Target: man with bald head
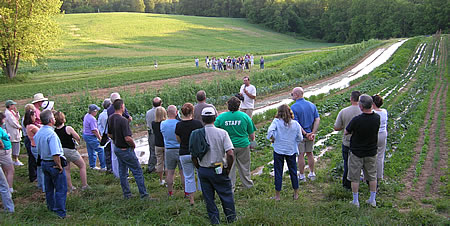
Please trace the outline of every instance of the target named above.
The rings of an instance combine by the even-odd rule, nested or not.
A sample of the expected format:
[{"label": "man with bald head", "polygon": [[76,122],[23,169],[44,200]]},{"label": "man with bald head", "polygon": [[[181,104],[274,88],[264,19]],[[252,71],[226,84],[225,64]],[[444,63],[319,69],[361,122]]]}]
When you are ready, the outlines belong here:
[{"label": "man with bald head", "polygon": [[152,122],[155,121],[155,112],[156,108],[162,105],[162,101],[160,97],[155,97],[152,104],[153,106],[151,109],[146,112],[146,122],[148,130],[148,139],[149,149],[150,153],[148,163],[148,172],[151,173],[155,171],[155,167],[157,162],[155,151],[155,141],[154,134],[152,128]]},{"label": "man with bald head", "polygon": [[215,116],[217,117],[217,112],[215,107],[211,104],[207,104],[206,101],[206,92],[203,90],[199,90],[196,95],[197,103],[194,107],[194,119],[197,120],[201,121],[203,123],[201,114],[203,109],[207,107],[212,107],[215,111],[216,112]]},{"label": "man with bald head", "polygon": [[308,159],[308,163],[310,172],[308,176],[309,180],[315,180],[316,176],[314,170],[314,159],[313,150],[314,140],[319,126],[320,118],[316,106],[310,102],[304,99],[304,91],[302,87],[297,87],[293,89],[291,94],[292,98],[296,102],[290,107],[294,114],[294,119],[301,125],[302,129],[302,133],[305,138],[299,144],[299,148],[298,167],[300,172],[299,179],[300,182],[306,182],[306,178],[304,174],[305,162],[304,156],[306,152]]},{"label": "man with bald head", "polygon": [[164,141],[165,153],[165,167],[167,171],[166,178],[167,185],[168,189],[168,195],[171,196],[173,195],[173,187],[174,175],[176,167],[178,166],[181,180],[184,189],[184,177],[181,163],[179,159],[179,153],[180,145],[177,140],[175,132],[176,126],[179,121],[177,118],[178,111],[175,105],[171,105],[167,107],[167,112],[168,120],[162,121],[160,126],[160,130],[163,136]]}]

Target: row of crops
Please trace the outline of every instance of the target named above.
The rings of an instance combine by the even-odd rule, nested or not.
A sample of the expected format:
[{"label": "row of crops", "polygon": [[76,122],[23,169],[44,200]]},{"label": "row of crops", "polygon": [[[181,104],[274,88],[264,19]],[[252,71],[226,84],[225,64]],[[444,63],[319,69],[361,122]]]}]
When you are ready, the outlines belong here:
[{"label": "row of crops", "polygon": [[[264,96],[276,91],[282,90],[288,87],[308,83],[329,76],[338,71],[354,63],[369,51],[383,44],[383,42],[376,40],[371,40],[365,42],[340,48],[336,48],[331,51],[310,53],[301,55],[303,57],[296,57],[281,59],[286,65],[267,69],[260,71],[255,71],[251,73],[251,81],[258,89],[258,96]],[[205,81],[199,84],[195,83],[191,80],[182,80],[179,85],[173,86],[166,85],[159,90],[149,89],[143,92],[133,92],[133,94],[125,92],[121,93],[128,109],[132,114],[136,126],[144,123],[146,111],[151,107],[151,100],[156,96],[161,97],[166,105],[171,104],[180,106],[187,102],[195,103],[195,95],[198,90],[205,90],[207,94],[208,98],[207,102],[216,105],[222,105],[232,96],[239,91],[239,89],[242,84],[242,79],[231,76],[227,78],[210,81]],[[62,98],[56,100],[58,110],[65,112],[68,119],[68,124],[73,125],[78,131],[81,129],[82,119],[86,111],[86,106],[92,103],[100,104],[103,99],[92,98],[87,91],[84,95],[80,95],[73,97],[69,100]]]},{"label": "row of crops", "polygon": [[[402,45],[390,59],[390,60],[367,75],[352,82],[351,88],[339,93],[334,92],[310,98],[316,105],[321,116],[318,139],[326,138],[324,144],[316,147],[313,154],[317,155],[322,151],[329,151],[322,157],[331,161],[324,172],[327,176],[331,171],[337,182],[342,174],[342,159],[340,152],[342,133],[333,133],[333,126],[339,111],[350,104],[349,100],[350,94],[354,89],[370,95],[379,94],[385,99],[383,108],[387,109],[389,113],[388,130],[389,134],[386,157],[385,175],[397,182],[400,177],[411,164],[415,144],[419,136],[418,131],[423,124],[428,104],[429,96],[436,81],[437,56],[440,39],[431,37],[427,38],[413,38]],[[252,153],[252,170],[272,160],[272,152],[269,141],[265,139],[269,122],[259,128],[257,135],[257,140],[260,145],[258,151]],[[273,109],[253,119],[260,123],[264,122],[273,118],[277,110]],[[270,166],[264,169],[265,176],[271,170]]]}]

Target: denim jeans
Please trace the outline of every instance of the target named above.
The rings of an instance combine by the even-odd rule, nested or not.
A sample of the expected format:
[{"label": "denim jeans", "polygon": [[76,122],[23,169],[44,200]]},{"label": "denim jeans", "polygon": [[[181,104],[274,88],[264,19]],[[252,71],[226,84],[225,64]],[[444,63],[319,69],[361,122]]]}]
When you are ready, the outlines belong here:
[{"label": "denim jeans", "polygon": [[342,183],[343,187],[346,188],[351,189],[351,182],[347,179],[348,171],[348,160],[350,151],[349,147],[342,145],[342,155],[344,163],[344,169]]},{"label": "denim jeans", "polygon": [[89,158],[89,165],[92,169],[96,166],[97,154],[99,159],[101,168],[106,168],[106,165],[104,155],[104,151],[102,147],[101,148],[100,143],[96,136],[92,135],[87,135],[83,134],[83,138],[86,142],[86,146]]},{"label": "denim jeans", "polygon": [[[192,193],[196,191],[195,169],[191,157],[191,155],[182,155],[180,156],[179,157],[182,165],[185,182],[185,192],[190,193]],[[198,189],[200,192],[201,188],[200,181],[198,181]]]},{"label": "denim jeans", "polygon": [[[42,168],[42,164],[41,166],[37,166],[36,175],[37,173],[37,184],[38,188],[42,189],[43,192],[45,192],[45,188],[44,175]],[[37,162],[37,157],[38,153],[37,152],[37,148],[35,147],[31,147],[31,150],[32,154],[36,160]]]},{"label": "denim jeans", "polygon": [[220,224],[220,218],[218,210],[214,200],[215,192],[219,195],[226,218],[229,223],[235,221],[236,217],[235,205],[234,201],[234,197],[231,185],[231,179],[226,175],[225,171],[221,174],[216,174],[214,168],[208,168],[200,167],[198,170],[199,177],[201,184],[202,188],[202,192],[206,205],[206,207],[211,224]]},{"label": "denim jeans", "polygon": [[60,173],[59,169],[53,167],[56,165],[54,162],[50,162],[42,161],[41,164],[44,173],[45,185],[46,200],[48,209],[57,213],[61,217],[66,217],[66,206],[67,190],[67,186],[66,175],[64,170]]},{"label": "denim jeans", "polygon": [[6,212],[14,213],[14,205],[10,191],[9,186],[7,182],[6,178],[3,171],[1,167],[0,168],[0,192],[2,200],[2,203]]},{"label": "denim jeans", "polygon": [[31,142],[28,137],[29,136],[25,136],[24,139],[24,144],[27,151],[28,159],[28,170],[29,180],[30,182],[34,182],[37,178],[37,173],[36,175],[37,168],[36,159],[32,153],[31,150]]},{"label": "denim jeans", "polygon": [[292,186],[294,190],[299,188],[299,184],[297,174],[297,154],[291,155],[292,156],[286,155],[282,155],[275,152],[273,152],[274,162],[275,185],[275,190],[277,191],[281,191],[282,189],[282,182],[283,174],[284,162],[285,158],[288,168]]},{"label": "denim jeans", "polygon": [[116,147],[114,150],[118,160],[119,166],[119,170],[120,182],[123,192],[125,198],[131,198],[131,193],[127,177],[128,177],[128,169],[130,169],[135,179],[136,183],[138,187],[141,198],[148,196],[146,189],[142,170],[139,162],[135,154],[134,149],[128,147],[126,150],[122,150]]},{"label": "denim jeans", "polygon": [[112,172],[112,159],[111,152],[112,154],[111,142],[109,142],[104,148],[105,163],[106,165],[107,170]]}]

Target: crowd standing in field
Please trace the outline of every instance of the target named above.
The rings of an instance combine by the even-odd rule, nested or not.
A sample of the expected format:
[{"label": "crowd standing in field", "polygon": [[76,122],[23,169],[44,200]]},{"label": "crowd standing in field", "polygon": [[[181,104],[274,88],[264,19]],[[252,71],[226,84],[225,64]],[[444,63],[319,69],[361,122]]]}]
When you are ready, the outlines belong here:
[{"label": "crowd standing in field", "polygon": [[[246,190],[254,186],[250,173],[251,159],[250,151],[256,146],[255,137],[256,128],[251,118],[256,97],[256,87],[250,84],[250,78],[245,75],[240,92],[227,101],[228,112],[219,114],[213,105],[206,103],[206,92],[201,90],[196,93],[197,104],[186,103],[182,106],[180,115],[176,106],[170,105],[165,109],[161,98],[155,97],[152,102],[153,107],[146,112],[146,124],[148,129],[149,157],[147,172],[159,174],[159,185],[164,186],[167,182],[168,196],[173,196],[175,170],[178,166],[183,190],[191,205],[195,205],[194,195],[197,190],[202,192],[209,218],[212,224],[220,223],[219,213],[214,201],[215,192],[220,196],[227,222],[232,222],[236,220],[234,196],[236,185],[236,167],[239,171],[240,180]],[[6,101],[6,114],[0,113],[0,124],[3,125],[9,120],[6,131],[0,127],[0,191],[5,212],[15,212],[11,196],[13,192],[14,165],[19,166],[18,152],[12,152],[15,143],[20,142],[22,130],[26,136],[24,141],[29,159],[29,182],[37,181],[37,185],[45,194],[48,208],[62,218],[66,217],[66,194],[75,190],[70,177],[70,163],[77,165],[80,171],[81,190],[91,189],[87,182],[86,164],[77,150],[80,137],[71,126],[65,125],[66,119],[63,112],[53,110],[54,103],[39,93],[34,95],[32,104],[26,105],[25,115],[21,125],[15,101],[10,100]],[[377,182],[383,179],[384,154],[386,149],[387,125],[387,111],[380,108],[384,102],[380,95],[373,96],[363,95],[358,91],[353,91],[350,98],[351,105],[339,112],[334,127],[336,131],[344,130],[342,153],[344,162],[343,187],[354,192],[352,204],[359,207],[358,192],[361,169],[364,173],[364,179],[369,182],[371,195],[367,203],[375,207]],[[88,152],[90,169],[111,172],[119,179],[124,198],[129,200],[132,196],[128,180],[130,170],[135,179],[141,198],[153,200],[148,193],[141,166],[134,151],[136,145],[133,140],[129,123],[132,119],[119,93],[112,93],[103,103],[103,111],[96,120],[96,116],[100,108],[94,104],[89,105],[83,121],[83,136]],[[298,200],[299,182],[315,179],[313,147],[319,125],[320,119],[316,106],[303,98],[304,90],[300,87],[295,87],[290,95],[295,102],[292,106],[281,105],[267,132],[267,137],[272,143],[273,149],[275,184],[275,195],[272,199],[279,201],[282,184],[284,160],[286,161],[293,189],[293,199]],[[305,152],[308,159],[309,173],[305,178]],[[249,56],[248,61],[243,60],[243,64],[253,64],[253,57]],[[224,64],[233,68],[233,61]]]},{"label": "crowd standing in field", "polygon": [[[221,71],[230,70],[238,70],[242,71],[245,70],[249,70],[254,67],[254,62],[255,58],[254,58],[253,54],[247,54],[243,56],[233,57],[227,56],[226,58],[220,57],[212,57],[206,56],[205,59],[205,67],[209,69]],[[264,59],[261,55],[260,62],[260,69],[264,69]],[[199,67],[199,60],[196,56],[194,60],[197,68]]]}]

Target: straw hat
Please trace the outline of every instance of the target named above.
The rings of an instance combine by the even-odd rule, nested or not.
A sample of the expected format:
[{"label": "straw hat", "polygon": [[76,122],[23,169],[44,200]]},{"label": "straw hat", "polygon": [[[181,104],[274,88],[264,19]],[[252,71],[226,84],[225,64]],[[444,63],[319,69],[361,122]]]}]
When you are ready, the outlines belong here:
[{"label": "straw hat", "polygon": [[42,93],[38,93],[34,95],[32,103],[34,104],[35,103],[48,100],[48,98],[45,98],[43,94]]}]

